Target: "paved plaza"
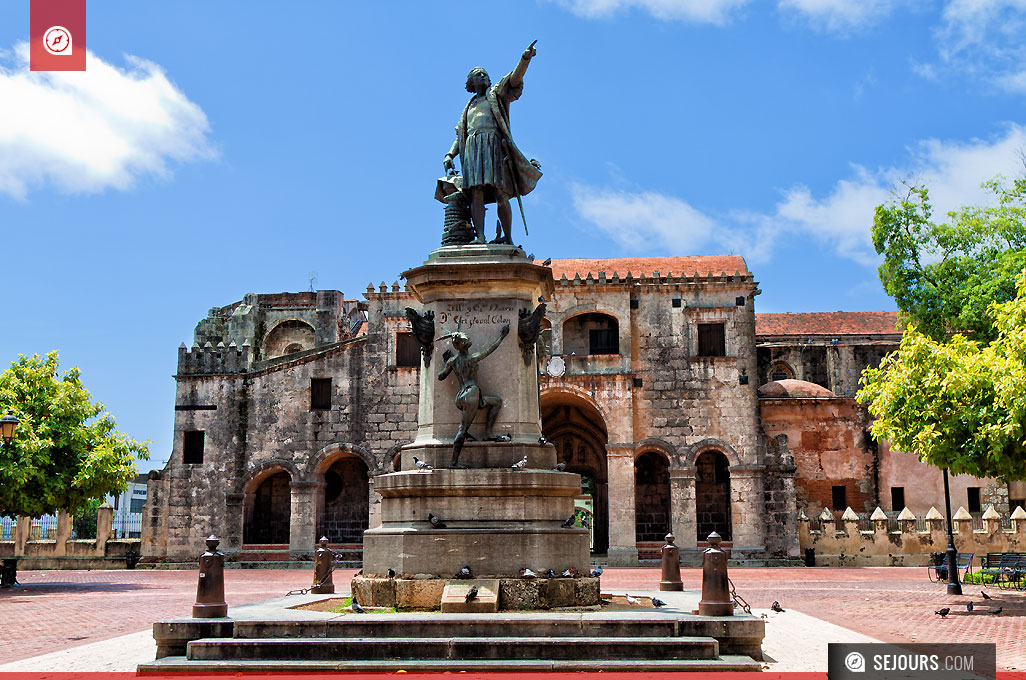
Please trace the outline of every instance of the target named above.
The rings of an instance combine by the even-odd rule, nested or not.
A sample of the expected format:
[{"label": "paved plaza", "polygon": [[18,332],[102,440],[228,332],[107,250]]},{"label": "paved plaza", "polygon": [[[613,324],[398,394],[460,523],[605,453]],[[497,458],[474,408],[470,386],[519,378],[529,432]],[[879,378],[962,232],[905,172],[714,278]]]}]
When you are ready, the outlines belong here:
[{"label": "paved plaza", "polygon": [[[942,584],[928,582],[925,568],[856,568],[734,569],[730,572],[738,593],[752,605],[754,613],[767,615],[766,647],[768,670],[793,671],[825,670],[827,642],[994,642],[997,646],[998,668],[1026,672],[1026,593],[986,589],[994,599],[984,606],[979,586],[965,585],[965,596],[949,599]],[[73,571],[21,572],[18,577],[23,586],[0,592],[4,632],[0,639],[0,671],[107,670],[133,670],[136,663],[153,659],[154,649],[149,627],[155,620],[187,615],[195,598],[195,571],[135,571]],[[310,573],[303,570],[231,570],[226,572],[226,597],[231,607],[266,600],[309,585]],[[658,568],[607,569],[602,578],[603,591],[656,590],[660,576]],[[701,571],[694,569],[682,572],[686,589],[700,590]],[[334,579],[342,591],[356,570],[340,570]],[[945,620],[932,613],[942,605],[953,609]],[[987,605],[1004,607],[1000,615],[987,614]],[[784,614],[768,610],[773,601],[780,601]],[[974,613],[967,612],[964,604],[971,600],[979,605]]]}]

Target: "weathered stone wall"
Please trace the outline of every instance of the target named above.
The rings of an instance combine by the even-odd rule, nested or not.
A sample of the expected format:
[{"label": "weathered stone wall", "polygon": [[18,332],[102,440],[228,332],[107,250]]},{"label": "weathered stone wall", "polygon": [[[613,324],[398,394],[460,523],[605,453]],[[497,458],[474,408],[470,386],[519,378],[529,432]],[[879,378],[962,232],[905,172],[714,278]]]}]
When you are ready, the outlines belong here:
[{"label": "weathered stone wall", "polygon": [[[946,522],[936,508],[932,508],[919,524],[927,525],[921,530],[917,528],[917,517],[907,510],[897,520],[898,530],[888,530],[889,521],[881,509],[877,508],[869,530],[859,530],[860,520],[849,507],[838,524],[829,512],[822,514],[815,523],[803,514],[799,516],[799,535],[801,548],[814,550],[816,566],[922,566],[930,564],[931,553],[944,552],[947,546]],[[954,516],[955,542],[959,553],[974,553],[974,566],[980,565],[979,558],[989,553],[1008,552],[1026,552],[1026,513],[1020,507],[1010,518],[1011,529],[1002,529],[1001,516],[991,507],[980,521],[974,520],[965,509],[960,507]],[[974,530],[973,523],[983,523],[983,528]]]}]

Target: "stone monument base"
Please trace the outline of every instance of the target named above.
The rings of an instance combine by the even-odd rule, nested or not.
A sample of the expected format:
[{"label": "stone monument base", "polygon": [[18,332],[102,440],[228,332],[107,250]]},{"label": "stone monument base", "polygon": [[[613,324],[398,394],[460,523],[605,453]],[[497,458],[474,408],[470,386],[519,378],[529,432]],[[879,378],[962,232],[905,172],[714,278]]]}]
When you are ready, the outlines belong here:
[{"label": "stone monument base", "polygon": [[[512,611],[537,610],[596,605],[600,604],[599,578],[587,576],[575,578],[498,578],[498,609]],[[357,576],[351,582],[351,593],[362,606],[377,607],[392,607],[414,609],[437,609],[441,607],[446,586],[465,583],[474,583],[479,580],[429,579],[413,579]]]}]

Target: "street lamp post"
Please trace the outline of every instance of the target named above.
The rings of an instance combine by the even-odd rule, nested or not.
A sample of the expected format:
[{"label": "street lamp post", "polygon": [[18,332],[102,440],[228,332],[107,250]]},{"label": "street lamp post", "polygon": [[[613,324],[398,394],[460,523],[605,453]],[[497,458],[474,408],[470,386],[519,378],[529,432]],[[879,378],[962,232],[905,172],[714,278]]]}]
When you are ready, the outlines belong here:
[{"label": "street lamp post", "polygon": [[[0,588],[7,588],[16,584],[17,562],[16,558],[8,558],[3,560],[0,566]],[[19,421],[16,417],[10,414],[6,414],[0,420],[0,438],[3,446],[10,446],[13,440],[15,431]]]},{"label": "street lamp post", "polygon": [[962,595],[962,590],[957,569],[957,553],[954,542],[948,474],[948,469],[944,467],[943,474],[946,511],[948,542],[946,552],[946,559],[948,575],[947,592],[950,595]]}]

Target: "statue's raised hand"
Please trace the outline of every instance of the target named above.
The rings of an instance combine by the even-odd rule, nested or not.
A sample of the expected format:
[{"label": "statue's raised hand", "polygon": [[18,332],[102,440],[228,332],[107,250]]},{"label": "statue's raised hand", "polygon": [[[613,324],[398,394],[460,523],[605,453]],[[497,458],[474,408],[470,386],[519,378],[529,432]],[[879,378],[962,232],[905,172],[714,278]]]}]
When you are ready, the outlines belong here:
[{"label": "statue's raised hand", "polygon": [[524,52],[522,56],[523,59],[528,60],[532,58],[537,54],[534,46],[538,42],[535,39]]}]

